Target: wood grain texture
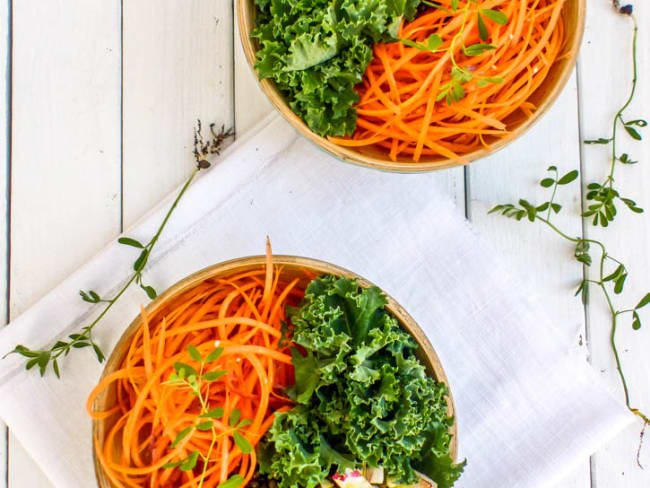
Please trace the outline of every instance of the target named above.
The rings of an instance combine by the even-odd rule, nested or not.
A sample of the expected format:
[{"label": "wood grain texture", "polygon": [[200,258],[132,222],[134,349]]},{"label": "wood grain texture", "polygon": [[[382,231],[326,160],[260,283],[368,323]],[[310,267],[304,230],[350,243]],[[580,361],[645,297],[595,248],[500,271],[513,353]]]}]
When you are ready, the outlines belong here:
[{"label": "wood grain texture", "polygon": [[206,124],[213,122],[231,127],[233,123],[233,47],[232,5],[230,1],[179,0],[139,0],[124,2],[123,48],[124,52],[123,94],[124,98],[123,131],[124,143],[123,192],[124,224],[126,228],[186,179],[193,167],[192,148],[192,131],[198,117]]},{"label": "wood grain texture", "polygon": [[[120,0],[59,0],[53,1],[21,0],[13,3],[13,124],[12,153],[10,314],[15,317],[94,254],[120,230]],[[50,485],[15,439],[9,439],[9,488],[39,487],[45,488]]]},{"label": "wood grain texture", "polygon": [[[538,204],[550,199],[550,192],[539,185],[539,180],[546,176],[546,168],[554,163],[563,174],[580,167],[580,152],[576,79],[574,75],[554,106],[532,130],[507,148],[485,160],[470,166],[470,216],[473,224],[508,262],[514,271],[530,280],[529,292],[533,295],[533,299],[542,303],[554,321],[563,331],[565,338],[579,353],[587,354],[583,305],[572,295],[582,277],[582,268],[573,260],[573,248],[541,225],[507,219],[499,215],[487,215],[488,210],[495,205],[503,203],[516,203],[521,197]],[[579,181],[559,194],[558,202],[564,206],[563,212],[552,220],[570,235],[581,235],[581,207]],[[590,488],[589,465],[586,461],[557,488]]]},{"label": "wood grain texture", "polygon": [[[7,292],[8,236],[6,232],[7,226],[8,196],[10,159],[9,158],[9,132],[11,123],[10,104],[10,50],[10,8],[8,0],[0,0],[0,68],[2,72],[0,76],[0,230],[0,270],[0,324],[4,326],[7,316]],[[8,433],[4,424],[0,421],[0,488],[7,488],[7,463]]]},{"label": "wood grain texture", "polygon": [[[609,137],[612,119],[616,111],[623,104],[631,86],[631,56],[632,20],[616,13],[607,1],[590,2],[585,42],[580,58],[580,81],[582,134],[585,139]],[[611,254],[625,263],[631,272],[622,295],[614,299],[619,308],[634,306],[643,295],[649,291],[650,261],[650,196],[648,192],[650,147],[650,133],[645,128],[643,142],[634,142],[621,130],[619,146],[621,152],[628,152],[632,159],[642,161],[638,165],[618,167],[616,174],[616,186],[624,196],[637,201],[647,211],[639,215],[631,213],[621,204],[614,224],[605,230],[586,226],[586,236],[593,238],[603,238]],[[650,486],[650,450],[647,443],[640,458],[645,470],[638,468],[635,459],[641,425],[639,421],[593,457],[593,476],[596,487],[636,488]],[[632,404],[648,413],[650,409],[650,360],[648,354],[650,346],[650,313],[646,308],[642,314],[646,326],[638,331],[632,331],[630,316],[621,316],[617,340],[623,364],[631,391]],[[610,317],[601,297],[594,292],[588,308],[588,320],[593,366],[622,400],[623,394],[609,343]],[[646,2],[633,2],[640,26],[639,41],[640,84],[636,99],[628,111],[628,119],[650,118],[650,5]],[[609,148],[602,146],[583,146],[583,184],[603,180],[609,168]]]}]

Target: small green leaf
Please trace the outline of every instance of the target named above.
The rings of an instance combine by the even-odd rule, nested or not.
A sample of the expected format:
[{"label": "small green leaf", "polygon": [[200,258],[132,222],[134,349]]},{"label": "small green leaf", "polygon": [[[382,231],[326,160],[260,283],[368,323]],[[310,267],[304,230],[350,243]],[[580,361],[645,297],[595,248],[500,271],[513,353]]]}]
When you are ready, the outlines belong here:
[{"label": "small green leaf", "polygon": [[482,15],[480,11],[478,13],[478,26],[479,36],[482,41],[486,42],[489,38],[489,33],[486,26]]},{"label": "small green leaf", "polygon": [[540,185],[545,188],[548,188],[552,186],[555,182],[556,181],[552,178],[546,178],[542,180],[541,179]]},{"label": "small green leaf", "polygon": [[136,272],[139,272],[143,270],[147,262],[149,254],[149,251],[146,249],[144,249],[134,263],[133,268]]},{"label": "small green leaf", "polygon": [[486,86],[490,84],[499,84],[504,82],[504,78],[494,77],[483,77],[478,80],[477,85],[478,87],[482,87]]},{"label": "small green leaf", "polygon": [[193,429],[193,427],[189,426],[178,433],[174,441],[172,442],[171,447],[173,448],[177,446]]},{"label": "small green leaf", "polygon": [[562,208],[563,207],[559,204],[555,203],[554,202],[551,206],[552,209],[556,214],[560,212]]},{"label": "small green leaf", "polygon": [[140,286],[151,300],[155,299],[157,297],[157,293],[155,289],[151,286],[147,285],[147,286],[141,284]]},{"label": "small green leaf", "polygon": [[118,239],[118,243],[125,245],[142,249],[144,246],[138,241],[132,238],[126,237],[122,237]]},{"label": "small green leaf", "polygon": [[57,359],[54,359],[52,362],[53,370],[56,376],[60,379],[61,377]]},{"label": "small green leaf", "polygon": [[635,309],[640,309],[644,307],[650,303],[650,293],[647,293],[639,302],[636,306]]},{"label": "small green leaf", "polygon": [[581,299],[583,304],[586,305],[588,300],[588,288],[589,284],[587,280],[583,280],[576,291],[574,295],[575,296],[576,296],[581,293]]},{"label": "small green leaf", "polygon": [[495,10],[491,9],[482,9],[481,11],[483,15],[494,22],[500,25],[504,26],[508,24],[508,19],[507,15],[500,11]]},{"label": "small green leaf", "polygon": [[245,420],[241,420],[237,426],[237,428],[242,428],[250,425],[253,423],[252,420],[248,419],[243,419]]},{"label": "small green leaf", "polygon": [[208,372],[203,375],[203,379],[206,381],[211,382],[215,381],[219,379],[227,374],[227,371],[223,370],[219,371],[214,371]]},{"label": "small green leaf", "polygon": [[548,209],[550,205],[550,202],[546,202],[536,207],[536,209],[538,212],[542,212]]},{"label": "small green leaf", "polygon": [[224,349],[220,347],[215,349],[206,357],[205,362],[207,363],[211,363],[217,361],[221,355],[223,353]]},{"label": "small green leaf", "polygon": [[476,56],[484,54],[487,51],[496,49],[496,46],[489,44],[482,44],[473,44],[469,46],[463,47],[463,51],[466,56]]},{"label": "small green leaf", "polygon": [[231,411],[229,419],[229,424],[232,428],[233,427],[238,423],[241,418],[241,411],[236,408]]},{"label": "small green leaf", "polygon": [[624,127],[628,133],[633,139],[638,140],[642,140],[642,138],[638,131],[634,128],[630,126],[626,125]]},{"label": "small green leaf", "polygon": [[211,421],[205,421],[207,422],[202,422],[196,425],[195,428],[200,431],[207,431],[211,430],[213,426],[213,422]]},{"label": "small green leaf", "polygon": [[557,167],[553,165],[552,165],[547,168],[547,171],[550,171],[557,172]]},{"label": "small green leaf", "polygon": [[202,362],[202,358],[200,353],[196,347],[192,345],[188,345],[187,349],[188,349],[189,354],[192,358],[193,359],[198,362]]},{"label": "small green leaf", "polygon": [[163,469],[167,469],[174,468],[180,466],[181,462],[179,461],[177,462],[171,462],[167,463],[162,466]]},{"label": "small green leaf", "polygon": [[635,126],[640,127],[642,128],[647,127],[648,123],[646,120],[642,119],[636,119],[624,123],[625,126]]},{"label": "small green leaf", "polygon": [[610,281],[615,279],[619,277],[622,273],[624,273],[625,269],[623,265],[619,265],[614,272],[604,278],[603,279],[604,282]]},{"label": "small green leaf", "polygon": [[98,303],[101,299],[99,295],[95,292],[95,291],[91,290],[89,292],[81,291],[79,293],[83,301],[85,301],[91,303]]},{"label": "small green leaf", "polygon": [[469,71],[465,69],[457,67],[453,67],[451,70],[451,75],[453,80],[457,81],[459,83],[466,83],[472,80],[473,74]]},{"label": "small green leaf", "polygon": [[577,178],[579,174],[578,170],[574,170],[566,174],[561,178],[558,180],[558,184],[561,185],[565,185],[573,181]]},{"label": "small green leaf", "polygon": [[30,359],[26,364],[26,368],[24,369],[28,370],[32,369],[38,362],[39,361],[38,358],[32,358],[34,359]]},{"label": "small green leaf", "polygon": [[192,375],[197,376],[197,374],[196,370],[187,364],[186,363],[178,362],[174,362],[173,366],[177,373],[181,374],[181,371],[184,371],[183,377],[186,377]]},{"label": "small green leaf", "polygon": [[199,451],[194,451],[180,464],[179,469],[185,472],[190,471],[195,468],[198,460],[199,455]]},{"label": "small green leaf", "polygon": [[614,289],[615,294],[619,294],[623,291],[624,285],[625,282],[628,275],[627,273],[624,273],[615,280],[615,284]]},{"label": "small green leaf", "polygon": [[101,364],[104,361],[105,357],[102,350],[101,349],[97,344],[93,343],[92,346],[98,360]]},{"label": "small green leaf", "polygon": [[252,451],[252,447],[249,441],[243,436],[239,432],[235,431],[233,434],[233,439],[235,443],[239,448],[243,454],[250,454]]},{"label": "small green leaf", "polygon": [[458,1],[460,0],[451,0],[451,5],[452,11],[456,12],[458,8]]},{"label": "small green leaf", "polygon": [[618,158],[621,163],[629,165],[637,164],[639,162],[631,159],[627,153],[624,153]]},{"label": "small green leaf", "polygon": [[212,418],[214,419],[223,417],[224,413],[224,409],[222,408],[215,408],[199,416],[201,418]]},{"label": "small green leaf", "polygon": [[434,52],[443,44],[443,40],[442,39],[439,35],[435,34],[431,34],[427,39],[427,47],[429,51]]},{"label": "small green leaf", "polygon": [[585,140],[584,143],[589,145],[600,144],[604,145],[609,144],[612,140],[611,138],[605,139],[607,138],[597,138],[599,139],[589,140]]},{"label": "small green leaf", "polygon": [[[217,488],[236,488],[243,484],[245,479],[241,474],[236,474],[232,476],[226,481],[218,485]],[[452,6],[455,1],[452,0]],[[457,5],[458,0],[456,0]]]},{"label": "small green leaf", "polygon": [[633,317],[632,328],[635,330],[639,330],[641,327],[641,323],[639,314],[635,311],[633,313]]}]

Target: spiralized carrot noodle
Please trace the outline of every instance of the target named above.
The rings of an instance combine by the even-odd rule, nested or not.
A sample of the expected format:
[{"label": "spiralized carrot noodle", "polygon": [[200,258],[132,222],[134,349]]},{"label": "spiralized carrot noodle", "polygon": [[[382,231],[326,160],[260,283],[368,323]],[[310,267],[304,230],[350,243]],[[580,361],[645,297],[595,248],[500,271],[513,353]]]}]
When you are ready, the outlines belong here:
[{"label": "spiralized carrot noodle", "polygon": [[[257,465],[254,448],[273,422],[274,413],[289,410],[291,403],[282,390],[295,382],[288,342],[282,331],[286,305],[297,305],[304,293],[298,282],[284,277],[281,269],[273,265],[269,242],[265,266],[223,278],[209,279],[174,297],[148,316],[142,308],[142,324],[134,335],[119,369],[104,377],[87,398],[87,411],[93,419],[112,419],[113,423],[102,440],[94,439],[96,456],[107,476],[116,487],[145,487],[149,488],[194,487],[214,488],[239,473],[244,479],[240,486],[245,486],[254,474]],[[212,432],[195,429],[172,448],[173,442],[181,431],[201,421],[202,405],[190,389],[166,383],[175,371],[174,362],[183,362],[199,371],[201,363],[192,358],[188,350],[189,345],[195,346],[204,358],[218,347],[224,350],[215,362],[203,364],[202,372],[227,371],[225,375],[213,382],[202,383],[201,396],[210,409],[224,408],[223,417],[213,420],[217,438],[211,451]],[[254,449],[250,454],[244,454],[234,441],[234,429],[227,420],[236,408],[250,424],[238,429]],[[105,412],[93,411],[94,400],[108,388],[113,389],[117,403]],[[188,471],[163,465],[182,460],[194,451],[201,453],[195,468]],[[203,479],[204,463],[202,458],[208,456],[208,462]]]},{"label": "spiralized carrot noodle", "polygon": [[[352,137],[329,139],[339,145],[358,148],[370,146],[383,148],[393,161],[409,157],[417,163],[424,156],[441,156],[463,164],[467,162],[462,156],[509,135],[508,127],[531,117],[537,108],[529,99],[546,78],[553,63],[562,58],[565,38],[561,12],[565,0],[459,0],[457,10],[452,12],[452,0],[435,0],[442,7],[425,10],[411,22],[401,26],[398,38],[424,44],[432,34],[439,35],[443,43],[434,53],[398,42],[377,44],[373,47],[374,57],[357,89],[361,98],[357,106],[357,128]],[[453,64],[451,52],[458,66],[472,74],[472,80],[462,83],[466,96],[449,104],[446,99],[437,100],[445,85],[450,82]],[[478,24],[478,9],[498,10],[508,17],[507,25],[501,25],[482,15],[489,34],[487,41],[480,40]],[[469,46],[476,44],[490,44],[496,48],[475,56],[465,56],[462,45]],[[504,81],[491,82],[487,79],[499,79]]]}]

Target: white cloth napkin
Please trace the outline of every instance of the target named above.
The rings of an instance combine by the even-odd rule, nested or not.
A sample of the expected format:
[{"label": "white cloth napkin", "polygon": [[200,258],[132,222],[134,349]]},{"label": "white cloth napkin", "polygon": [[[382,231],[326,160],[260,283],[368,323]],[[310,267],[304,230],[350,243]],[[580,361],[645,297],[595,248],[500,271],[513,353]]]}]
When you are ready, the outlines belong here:
[{"label": "white cloth napkin", "polygon": [[[527,277],[513,278],[446,197],[440,191],[431,175],[404,175],[386,174],[341,163],[298,136],[282,119],[273,116],[226,150],[220,163],[200,177],[185,196],[161,238],[146,271],[146,280],[160,291],[198,269],[230,258],[263,253],[265,235],[270,235],[275,253],[309,256],[341,265],[371,280],[397,299],[423,327],[445,367],[456,402],[460,456],[468,458],[468,467],[457,487],[522,488],[549,486],[633,420],[615,399],[610,396],[583,357],[572,351],[574,335],[548,317],[543,301],[524,295]],[[62,380],[23,371],[23,359],[13,355],[0,362],[0,415],[57,488],[95,487],[91,450],[90,422],[84,410],[85,399],[103,369],[89,350],[75,351],[62,365]],[[123,284],[137,251],[114,242],[0,333],[0,356],[20,342],[32,347],[48,345],[87,322],[98,310],[79,300],[78,290],[91,288],[106,296]],[[109,352],[147,297],[134,286],[100,325],[97,339]],[[127,233],[145,242],[153,234],[169,204],[169,198]]]}]

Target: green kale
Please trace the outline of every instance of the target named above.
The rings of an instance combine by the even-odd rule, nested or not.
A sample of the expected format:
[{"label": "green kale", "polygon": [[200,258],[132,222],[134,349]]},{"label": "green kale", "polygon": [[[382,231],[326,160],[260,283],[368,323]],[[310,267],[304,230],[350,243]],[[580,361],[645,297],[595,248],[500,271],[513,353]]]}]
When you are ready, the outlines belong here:
[{"label": "green kale", "polygon": [[311,282],[300,307],[290,311],[294,342],[301,350],[294,348],[292,352],[296,383],[290,394],[298,404],[290,412],[279,414],[262,444],[259,470],[278,481],[280,488],[315,488],[333,469],[341,471],[347,467],[365,465],[384,467],[388,476],[404,483],[417,481],[416,469],[428,475],[442,488],[450,488],[461,474],[465,464],[455,465],[450,456],[450,426],[454,420],[447,416],[447,389],[428,375],[415,354],[418,345],[400,326],[396,318],[385,310],[386,298],[377,287],[362,288],[355,281],[326,275]]},{"label": "green kale", "polygon": [[353,105],[360,99],[353,87],[360,82],[365,71],[372,58],[372,43],[395,40],[402,17],[412,19],[420,0],[256,0],[257,14],[257,26],[252,35],[260,44],[256,66],[260,78],[272,78],[286,97],[291,109],[302,118],[313,131],[321,135],[341,136],[352,134],[356,127],[356,112]]}]

